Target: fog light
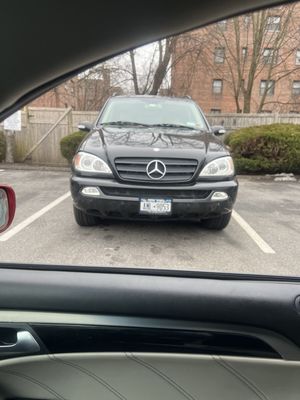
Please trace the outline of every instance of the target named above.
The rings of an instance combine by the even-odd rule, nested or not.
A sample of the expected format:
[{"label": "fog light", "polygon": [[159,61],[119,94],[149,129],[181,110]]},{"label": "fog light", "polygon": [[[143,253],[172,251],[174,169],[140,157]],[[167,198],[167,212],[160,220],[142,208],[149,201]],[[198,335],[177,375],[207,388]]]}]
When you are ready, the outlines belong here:
[{"label": "fog light", "polygon": [[228,198],[228,194],[224,192],[214,192],[211,198],[211,200],[216,201],[227,200]]},{"label": "fog light", "polygon": [[96,187],[84,187],[81,192],[83,195],[87,196],[96,197],[100,197],[100,190]]}]

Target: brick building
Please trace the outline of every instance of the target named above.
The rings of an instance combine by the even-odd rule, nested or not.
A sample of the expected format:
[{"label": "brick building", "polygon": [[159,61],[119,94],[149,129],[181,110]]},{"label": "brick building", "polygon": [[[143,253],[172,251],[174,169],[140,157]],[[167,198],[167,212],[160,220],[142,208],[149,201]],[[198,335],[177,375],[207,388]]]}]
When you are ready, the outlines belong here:
[{"label": "brick building", "polygon": [[300,2],[286,6],[283,6],[242,16],[217,23],[181,36],[178,40],[174,58],[174,65],[171,76],[171,84],[172,94],[178,96],[189,95],[197,102],[206,113],[259,112],[265,112],[300,113]]}]

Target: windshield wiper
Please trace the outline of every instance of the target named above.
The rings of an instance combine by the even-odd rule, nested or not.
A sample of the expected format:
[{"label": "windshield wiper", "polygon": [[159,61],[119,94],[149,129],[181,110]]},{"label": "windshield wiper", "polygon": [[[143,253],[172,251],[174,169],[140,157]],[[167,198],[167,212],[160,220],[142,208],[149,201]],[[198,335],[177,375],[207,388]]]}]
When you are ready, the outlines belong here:
[{"label": "windshield wiper", "polygon": [[126,126],[140,126],[147,127],[151,126],[149,124],[145,124],[136,122],[128,121],[112,121],[110,122],[100,123],[100,125],[109,125]]},{"label": "windshield wiper", "polygon": [[192,127],[187,125],[175,124],[168,123],[154,124],[148,124],[135,122],[129,121],[110,121],[112,122],[108,122],[100,123],[100,125],[105,126],[129,126],[150,127],[160,127],[167,128],[184,129],[196,131],[200,131],[205,132],[206,130],[200,128]]},{"label": "windshield wiper", "polygon": [[189,126],[188,125],[174,124],[168,123],[164,123],[162,124],[154,124],[150,126],[153,127],[167,127],[165,128],[171,127],[169,128],[184,129],[200,131],[204,131],[203,129]]}]

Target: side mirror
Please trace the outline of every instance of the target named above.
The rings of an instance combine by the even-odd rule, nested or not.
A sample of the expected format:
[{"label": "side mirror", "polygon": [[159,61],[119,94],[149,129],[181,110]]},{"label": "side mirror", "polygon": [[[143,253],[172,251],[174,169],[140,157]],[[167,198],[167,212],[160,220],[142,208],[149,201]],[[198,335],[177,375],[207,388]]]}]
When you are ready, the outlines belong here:
[{"label": "side mirror", "polygon": [[81,122],[83,123],[79,123],[78,126],[77,126],[80,131],[89,132],[92,130],[93,126],[93,124],[88,122]]},{"label": "side mirror", "polygon": [[222,126],[214,126],[210,128],[213,130],[211,131],[215,134],[213,135],[220,136],[226,133],[226,131],[224,127]]},{"label": "side mirror", "polygon": [[0,185],[0,232],[2,232],[8,228],[12,222],[15,214],[16,204],[16,199],[14,190],[8,186]]}]

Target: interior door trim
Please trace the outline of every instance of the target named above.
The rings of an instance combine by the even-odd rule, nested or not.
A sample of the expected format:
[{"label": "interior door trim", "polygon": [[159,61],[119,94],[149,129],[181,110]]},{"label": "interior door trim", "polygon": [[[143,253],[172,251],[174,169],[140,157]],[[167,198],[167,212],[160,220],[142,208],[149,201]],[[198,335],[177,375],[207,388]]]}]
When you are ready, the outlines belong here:
[{"label": "interior door trim", "polygon": [[[17,313],[24,312],[56,313],[65,315],[100,316],[119,316],[123,318],[141,318],[174,321],[190,321],[194,323],[218,324],[243,327],[266,330],[284,338],[286,342],[295,344],[279,352],[289,359],[299,359],[300,339],[300,318],[297,300],[300,294],[300,286],[299,282],[284,281],[235,279],[234,275],[229,279],[194,276],[168,276],[156,274],[135,273],[134,268],[130,273],[90,271],[47,270],[45,265],[44,269],[0,268],[0,312],[11,310]],[[290,353],[293,347],[294,357]]]},{"label": "interior door trim", "polygon": [[0,310],[0,323],[13,324],[44,324],[67,325],[102,326],[128,327],[157,329],[164,329],[198,331],[217,332],[246,335],[260,339],[266,343],[280,354],[283,359],[290,360],[300,361],[300,350],[298,346],[283,336],[268,330],[245,325],[227,324],[189,321],[183,320],[177,320],[124,316],[68,313],[44,312],[5,310]]}]

